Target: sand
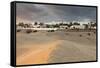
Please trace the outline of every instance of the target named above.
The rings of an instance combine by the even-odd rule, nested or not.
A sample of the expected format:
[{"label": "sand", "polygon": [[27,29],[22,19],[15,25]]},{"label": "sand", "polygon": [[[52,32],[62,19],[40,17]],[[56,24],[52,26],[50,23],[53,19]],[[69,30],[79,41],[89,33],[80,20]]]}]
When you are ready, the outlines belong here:
[{"label": "sand", "polygon": [[[21,32],[17,33],[17,59],[16,57],[17,61],[17,65],[36,64],[55,63],[64,62],[69,62],[86,61],[95,61],[96,59],[96,34],[92,32],[72,32],[60,31],[50,32],[42,31],[44,32],[40,31],[39,32],[33,33],[28,34],[26,33]],[[92,34],[89,37],[88,33]]]},{"label": "sand", "polygon": [[[36,44],[35,46],[41,46],[35,49],[34,50],[34,46],[32,46],[29,51],[19,57],[17,57],[18,61],[16,62],[19,64],[33,64],[31,63],[36,64],[38,64],[47,63],[47,62],[49,58],[50,53],[51,55],[52,49],[53,51],[55,47],[56,49],[56,45],[60,42],[58,41],[54,42],[49,43],[51,44],[46,43],[48,44],[42,44],[40,45]],[[27,54],[26,55],[26,53],[27,53]]]}]

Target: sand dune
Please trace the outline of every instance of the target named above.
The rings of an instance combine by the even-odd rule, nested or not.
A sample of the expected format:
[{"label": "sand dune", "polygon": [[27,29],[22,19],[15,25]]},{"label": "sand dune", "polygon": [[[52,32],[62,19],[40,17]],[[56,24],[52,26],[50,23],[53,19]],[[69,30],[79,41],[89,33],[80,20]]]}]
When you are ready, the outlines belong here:
[{"label": "sand dune", "polygon": [[[55,31],[57,32],[40,32],[28,34],[24,33],[17,33],[17,65],[30,64],[38,64],[51,63],[68,62],[86,61],[92,61],[96,60],[96,34],[95,34],[92,32],[67,32],[63,31],[65,32]],[[89,36],[86,34],[88,33],[92,34]],[[81,37],[79,36],[82,35]]]}]

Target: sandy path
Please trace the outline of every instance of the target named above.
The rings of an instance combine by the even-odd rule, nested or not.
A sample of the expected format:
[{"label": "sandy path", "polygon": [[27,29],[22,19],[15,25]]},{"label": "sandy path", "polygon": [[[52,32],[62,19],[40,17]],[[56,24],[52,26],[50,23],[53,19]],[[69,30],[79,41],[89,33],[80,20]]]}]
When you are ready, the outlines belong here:
[{"label": "sandy path", "polygon": [[[48,58],[50,57],[51,52],[56,48],[56,46],[60,43],[59,41],[55,41],[51,43],[48,43],[48,44],[43,44],[43,47],[42,44],[40,46],[42,46],[42,47],[38,48],[34,50],[34,46],[30,48],[30,51],[28,51],[28,52],[18,57],[17,57],[17,65],[21,65],[21,64],[41,64],[42,63],[43,64],[43,63],[48,63]],[[35,46],[37,46],[36,44]],[[38,46],[39,46],[39,45]]]},{"label": "sandy path", "polygon": [[96,60],[96,46],[91,45],[91,46],[86,45],[88,46],[85,45],[84,47],[84,44],[75,43],[75,42],[61,40],[62,43],[59,44],[59,46],[57,46],[57,48],[53,51],[49,60],[49,63],[53,63],[66,62],[70,62],[83,61],[91,61],[94,60],[92,61]]}]

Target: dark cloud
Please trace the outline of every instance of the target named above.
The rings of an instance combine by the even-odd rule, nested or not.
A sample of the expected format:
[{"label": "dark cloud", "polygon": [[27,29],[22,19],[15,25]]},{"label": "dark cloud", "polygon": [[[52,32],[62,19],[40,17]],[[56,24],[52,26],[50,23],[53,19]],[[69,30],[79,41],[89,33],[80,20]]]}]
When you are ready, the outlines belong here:
[{"label": "dark cloud", "polygon": [[35,21],[41,21],[45,22],[56,21],[60,20],[69,21],[76,21],[91,20],[95,20],[96,18],[96,8],[94,7],[86,7],[72,6],[65,6],[53,5],[49,5],[35,4],[31,4],[21,3],[17,3],[17,17],[23,20],[32,21],[30,22]]}]

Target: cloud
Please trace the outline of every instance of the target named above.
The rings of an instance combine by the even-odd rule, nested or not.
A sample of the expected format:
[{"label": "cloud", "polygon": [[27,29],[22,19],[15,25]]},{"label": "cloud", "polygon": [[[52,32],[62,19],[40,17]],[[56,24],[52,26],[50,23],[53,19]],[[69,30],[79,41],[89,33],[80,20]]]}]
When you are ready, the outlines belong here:
[{"label": "cloud", "polygon": [[50,5],[36,4],[21,3],[17,3],[17,15],[18,21],[20,18],[20,22],[22,20],[23,21],[27,21],[31,22],[38,21],[44,22],[57,21],[62,21],[60,20],[69,21],[81,21],[86,19],[93,20],[94,19],[95,21],[96,17],[96,8],[94,7],[86,7],[72,6],[66,6],[54,5]]}]

